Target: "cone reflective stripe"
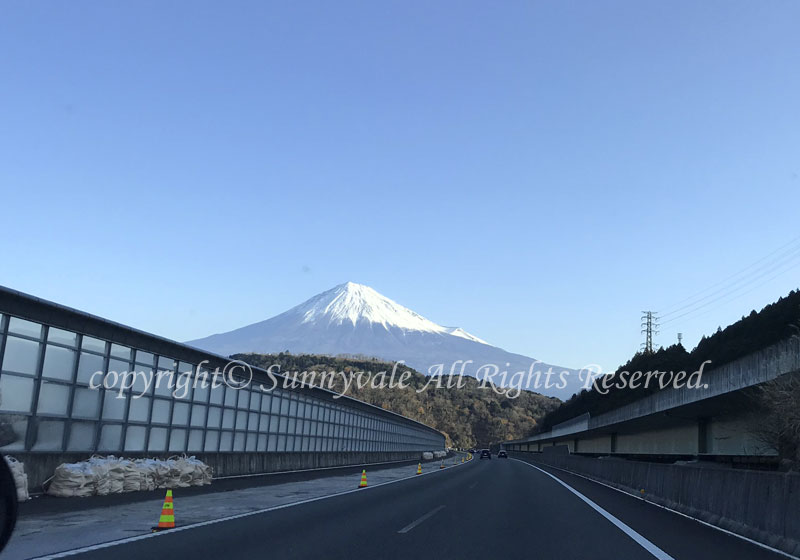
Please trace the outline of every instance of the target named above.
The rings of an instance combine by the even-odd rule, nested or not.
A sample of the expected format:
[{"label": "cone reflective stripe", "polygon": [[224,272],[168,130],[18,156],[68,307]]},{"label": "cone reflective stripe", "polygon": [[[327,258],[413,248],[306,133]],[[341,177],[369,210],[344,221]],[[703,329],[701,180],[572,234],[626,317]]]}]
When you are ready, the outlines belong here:
[{"label": "cone reflective stripe", "polygon": [[361,488],[367,487],[367,480],[366,471],[365,468],[362,472],[361,479],[360,483],[358,487]]},{"label": "cone reflective stripe", "polygon": [[422,472],[421,463],[418,464],[417,473],[415,474],[422,474]]},{"label": "cone reflective stripe", "polygon": [[172,490],[167,490],[161,513],[157,527],[153,528],[154,531],[159,531],[161,530],[175,528],[174,509]]}]

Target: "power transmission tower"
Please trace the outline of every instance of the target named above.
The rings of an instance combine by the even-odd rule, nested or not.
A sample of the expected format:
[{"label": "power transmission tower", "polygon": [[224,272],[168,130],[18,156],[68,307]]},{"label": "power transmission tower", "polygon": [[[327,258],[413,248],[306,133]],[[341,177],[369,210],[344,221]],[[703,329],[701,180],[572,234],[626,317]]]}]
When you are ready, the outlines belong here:
[{"label": "power transmission tower", "polygon": [[657,329],[658,325],[658,321],[656,312],[650,311],[643,311],[641,327],[642,327],[641,333],[646,335],[645,341],[642,345],[643,351],[646,354],[651,354],[654,352],[653,345],[653,336],[659,332]]}]

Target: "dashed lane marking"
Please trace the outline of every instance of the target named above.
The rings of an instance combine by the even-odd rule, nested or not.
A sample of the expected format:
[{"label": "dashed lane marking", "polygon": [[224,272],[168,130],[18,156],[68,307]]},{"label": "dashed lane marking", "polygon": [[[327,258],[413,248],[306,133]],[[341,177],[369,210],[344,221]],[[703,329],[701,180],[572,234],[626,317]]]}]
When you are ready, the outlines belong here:
[{"label": "dashed lane marking", "polygon": [[407,533],[440,511],[445,508],[445,505],[441,505],[416,520],[402,529],[398,531],[399,534],[403,534]]},{"label": "dashed lane marking", "polygon": [[[263,509],[206,521],[178,527],[164,531],[139,535],[116,540],[45,555],[28,559],[31,560],[53,560],[131,543],[152,538],[157,538],[183,531],[204,527],[233,520],[236,520],[292,507],[354,493],[362,493],[391,484],[408,480],[419,479],[420,477],[442,472],[449,472],[452,467],[443,470],[437,468],[424,473],[381,483],[363,488],[357,488],[328,495],[311,498],[304,500]],[[470,464],[468,463],[453,465],[455,467]]]}]

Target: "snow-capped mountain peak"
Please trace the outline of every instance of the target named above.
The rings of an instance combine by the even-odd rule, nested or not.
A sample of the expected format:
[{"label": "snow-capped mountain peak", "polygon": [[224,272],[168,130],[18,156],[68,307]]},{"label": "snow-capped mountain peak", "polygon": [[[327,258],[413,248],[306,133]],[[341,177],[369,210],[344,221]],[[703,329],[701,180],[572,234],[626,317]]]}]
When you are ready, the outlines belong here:
[{"label": "snow-capped mountain peak", "polygon": [[429,320],[384,296],[368,286],[351,282],[347,282],[320,294],[288,312],[302,314],[302,323],[326,323],[338,325],[349,323],[355,326],[362,321],[387,328],[396,327],[407,330],[450,334],[447,329]]},{"label": "snow-capped mountain peak", "polygon": [[[476,377],[482,365],[489,364],[510,372],[527,371],[535,364],[537,369],[546,371],[550,366],[523,355],[514,354],[491,345],[458,327],[446,327],[433,322],[364,285],[347,282],[317,295],[285,312],[263,321],[189,342],[196,347],[225,355],[242,352],[318,354],[370,356],[392,361],[401,361],[423,373],[433,373],[455,369]],[[571,387],[548,389],[547,394],[569,397],[575,389]],[[558,372],[564,368],[553,366]]]}]

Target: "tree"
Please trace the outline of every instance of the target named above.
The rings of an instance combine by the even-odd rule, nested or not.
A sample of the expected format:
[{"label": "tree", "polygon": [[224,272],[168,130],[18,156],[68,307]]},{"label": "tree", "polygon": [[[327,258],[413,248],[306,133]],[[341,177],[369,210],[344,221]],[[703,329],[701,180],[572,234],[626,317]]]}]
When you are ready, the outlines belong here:
[{"label": "tree", "polygon": [[[800,290],[793,290],[788,295],[758,311],[752,310],[749,315],[710,336],[703,336],[697,346],[690,353],[681,345],[674,345],[649,354],[637,353],[614,373],[608,375],[613,376],[622,371],[682,371],[693,372],[706,360],[712,363],[706,370],[715,368],[762,349],[792,336],[800,336]],[[656,384],[648,389],[612,388],[606,394],[592,390],[584,390],[575,395],[558,408],[544,416],[535,428],[539,431],[547,431],[557,424],[587,412],[594,416],[607,412],[638,400],[658,391],[660,387]]]},{"label": "tree", "polygon": [[[796,469],[800,464],[800,373],[790,373],[766,383],[756,389],[756,403],[759,408],[760,415],[757,423],[752,428],[753,435],[762,443],[777,452],[782,462],[790,469]],[[800,343],[800,321],[790,326],[794,332],[792,338]]]},{"label": "tree", "polygon": [[751,431],[755,438],[769,448],[776,450],[783,463],[790,469],[794,469],[800,466],[800,374],[787,374],[762,385],[756,389],[755,399],[759,409],[758,421],[752,426]]}]

